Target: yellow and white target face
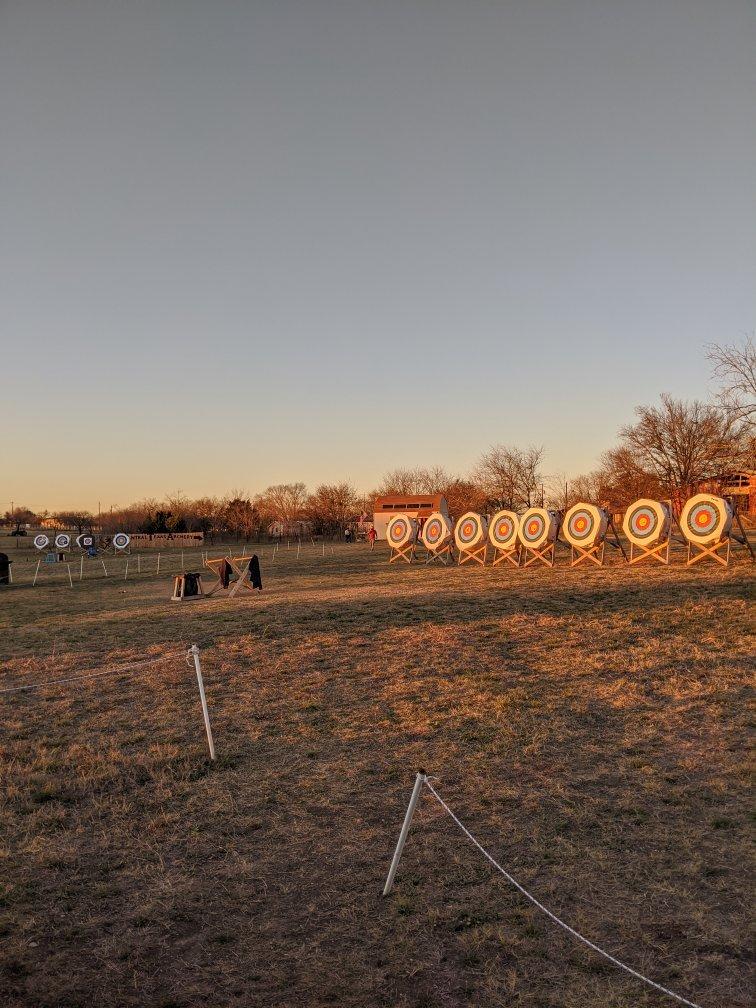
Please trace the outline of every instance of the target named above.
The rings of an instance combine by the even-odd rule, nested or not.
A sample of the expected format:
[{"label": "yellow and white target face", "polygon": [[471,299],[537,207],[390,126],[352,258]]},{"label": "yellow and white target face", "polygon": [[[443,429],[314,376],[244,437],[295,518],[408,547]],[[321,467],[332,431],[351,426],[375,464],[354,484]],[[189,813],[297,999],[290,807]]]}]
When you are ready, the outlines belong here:
[{"label": "yellow and white target face", "polygon": [[454,531],[455,541],[458,549],[465,551],[480,545],[486,538],[488,525],[486,517],[471,511],[464,514],[457,523]]},{"label": "yellow and white target face", "polygon": [[733,512],[729,503],[722,497],[703,493],[690,498],[683,507],[680,518],[680,526],[684,536],[690,542],[701,545],[711,544],[721,541],[729,533],[733,518]]},{"label": "yellow and white target face", "polygon": [[608,520],[608,515],[602,508],[586,503],[580,502],[568,510],[563,519],[562,528],[563,536],[570,545],[584,549],[595,545],[601,542],[605,536]]},{"label": "yellow and white target face", "polygon": [[521,516],[518,534],[522,544],[531,549],[538,549],[546,544],[555,540],[557,532],[557,522],[555,513],[541,507],[534,507],[529,509]]},{"label": "yellow and white target face", "polygon": [[488,532],[490,541],[495,548],[501,550],[511,550],[516,546],[520,520],[519,516],[515,512],[508,510],[500,510],[494,514],[489,524]]},{"label": "yellow and white target face", "polygon": [[416,540],[417,532],[417,523],[415,519],[407,515],[395,515],[390,520],[387,526],[387,540],[392,548],[398,549],[403,548]]},{"label": "yellow and white target face", "polygon": [[629,506],[623,518],[623,530],[627,538],[632,544],[647,548],[667,538],[671,520],[670,508],[666,503],[650,499],[641,498]]},{"label": "yellow and white target face", "polygon": [[434,552],[439,550],[448,542],[452,535],[452,529],[450,521],[445,515],[440,512],[433,512],[424,523],[420,536],[423,544],[429,551]]}]

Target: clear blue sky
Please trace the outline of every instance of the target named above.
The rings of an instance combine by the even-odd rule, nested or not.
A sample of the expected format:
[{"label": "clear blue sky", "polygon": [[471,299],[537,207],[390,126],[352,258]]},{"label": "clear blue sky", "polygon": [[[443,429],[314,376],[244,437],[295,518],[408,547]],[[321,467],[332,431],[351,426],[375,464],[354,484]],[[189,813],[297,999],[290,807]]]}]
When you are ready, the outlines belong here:
[{"label": "clear blue sky", "polygon": [[756,3],[725,0],[257,0],[129,0],[1,0],[0,5],[0,339],[2,343],[0,505],[105,507],[178,489],[192,495],[261,488],[272,482],[349,480],[365,490],[396,465],[433,463],[464,471],[493,442],[544,444],[548,472],[589,470],[637,405],[664,392],[702,398],[709,390],[705,343],[736,341],[756,326]]}]

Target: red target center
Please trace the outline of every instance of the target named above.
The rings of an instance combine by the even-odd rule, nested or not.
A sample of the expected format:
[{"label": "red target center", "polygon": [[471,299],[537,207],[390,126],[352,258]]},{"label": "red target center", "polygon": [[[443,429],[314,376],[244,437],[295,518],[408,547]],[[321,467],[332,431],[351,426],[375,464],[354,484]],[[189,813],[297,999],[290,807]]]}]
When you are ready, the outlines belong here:
[{"label": "red target center", "polygon": [[701,528],[705,528],[709,526],[712,522],[712,517],[710,513],[705,511],[702,511],[697,514],[694,519],[696,524]]},{"label": "red target center", "polygon": [[536,520],[529,522],[528,528],[528,532],[532,535],[537,534],[540,528],[540,523]]}]

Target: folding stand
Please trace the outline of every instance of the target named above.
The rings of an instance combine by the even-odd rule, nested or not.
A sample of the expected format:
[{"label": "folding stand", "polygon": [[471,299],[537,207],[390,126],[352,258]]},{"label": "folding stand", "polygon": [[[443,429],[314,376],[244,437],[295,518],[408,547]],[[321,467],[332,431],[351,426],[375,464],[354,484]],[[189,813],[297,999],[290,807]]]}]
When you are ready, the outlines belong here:
[{"label": "folding stand", "polygon": [[458,565],[462,565],[469,561],[474,561],[485,566],[487,554],[487,542],[484,541],[481,545],[468,550],[459,547]]},{"label": "folding stand", "polygon": [[491,565],[492,567],[504,562],[505,560],[509,562],[514,566],[520,568],[522,557],[521,545],[517,544],[512,549],[502,549],[498,547],[494,547],[495,551],[495,555]]},{"label": "folding stand", "polygon": [[[654,560],[663,565],[669,565],[670,559],[670,551],[672,538],[669,534],[666,539],[661,541],[654,546],[649,548],[631,543],[630,549],[629,564],[635,564],[640,562],[647,558]],[[634,554],[638,551],[638,555]]]},{"label": "folding stand", "polygon": [[402,559],[409,564],[411,564],[415,558],[415,554],[416,542],[410,542],[402,547],[398,547],[392,546],[389,561],[389,563],[393,563],[396,560]]},{"label": "folding stand", "polygon": [[[553,567],[555,558],[555,542],[551,541],[540,549],[527,546],[524,545],[523,568],[527,567],[539,561],[548,567]],[[529,558],[525,559],[529,554]]]},{"label": "folding stand", "polygon": [[426,565],[430,564],[434,562],[438,562],[445,566],[454,565],[454,557],[452,545],[452,541],[450,540],[437,550],[427,550],[428,555],[425,561]]}]

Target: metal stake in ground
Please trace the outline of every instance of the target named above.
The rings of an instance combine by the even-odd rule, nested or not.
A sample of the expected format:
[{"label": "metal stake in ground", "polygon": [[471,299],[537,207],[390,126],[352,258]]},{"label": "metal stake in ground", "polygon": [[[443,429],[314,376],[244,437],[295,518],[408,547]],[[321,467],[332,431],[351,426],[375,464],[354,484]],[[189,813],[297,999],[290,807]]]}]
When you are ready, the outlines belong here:
[{"label": "metal stake in ground", "polygon": [[397,844],[383,890],[381,895],[386,896],[390,893],[409,831],[411,826],[414,813],[423,786],[426,781],[426,775],[424,770],[420,769],[417,773],[415,782]]},{"label": "metal stake in ground", "polygon": [[211,760],[215,760],[215,752],[211,728],[207,703],[205,694],[198,649],[197,645],[193,644],[189,649],[189,653],[193,657],[202,707],[210,756]]}]

